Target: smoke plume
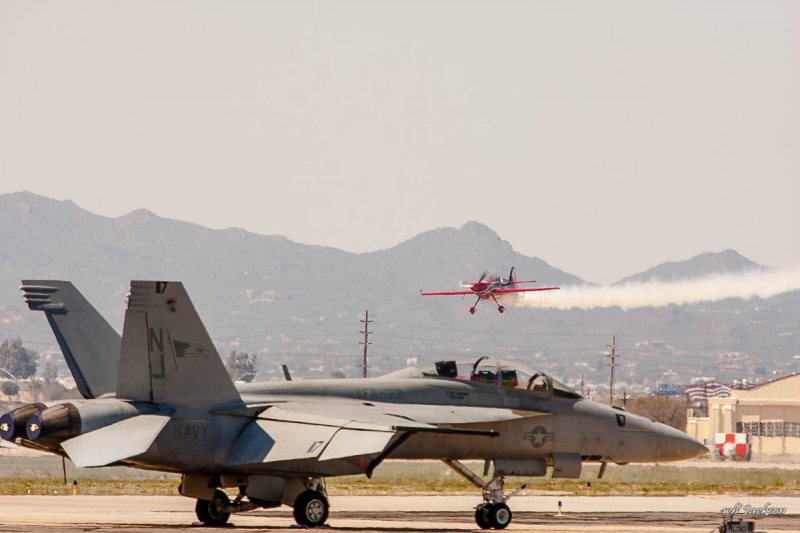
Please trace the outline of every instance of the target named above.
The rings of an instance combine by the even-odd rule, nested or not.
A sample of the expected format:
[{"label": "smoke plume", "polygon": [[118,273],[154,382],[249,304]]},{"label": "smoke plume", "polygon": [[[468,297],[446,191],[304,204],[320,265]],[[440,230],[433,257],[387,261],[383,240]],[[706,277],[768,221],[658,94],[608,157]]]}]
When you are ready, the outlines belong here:
[{"label": "smoke plume", "polygon": [[688,304],[717,301],[729,298],[749,299],[754,297],[767,298],[783,293],[800,289],[800,268],[779,270],[757,271],[741,274],[725,274],[674,282],[655,281],[643,283],[630,283],[618,286],[569,286],[557,291],[526,293],[520,293],[518,298],[509,304],[518,306],[563,309],[589,309],[601,307],[619,307],[626,309],[645,307],[657,307],[672,304]]}]

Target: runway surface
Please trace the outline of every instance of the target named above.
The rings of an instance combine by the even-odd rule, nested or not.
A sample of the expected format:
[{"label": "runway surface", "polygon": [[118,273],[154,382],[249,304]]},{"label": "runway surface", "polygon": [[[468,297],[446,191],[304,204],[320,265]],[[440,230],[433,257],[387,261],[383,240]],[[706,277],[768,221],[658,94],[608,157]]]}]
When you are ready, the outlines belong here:
[{"label": "runway surface", "polygon": [[[515,515],[510,531],[557,531],[565,533],[592,531],[642,532],[661,531],[710,532],[721,523],[721,509],[737,505],[762,508],[768,501],[771,508],[786,508],[786,515],[758,516],[756,531],[800,532],[800,497],[746,497],[724,496],[702,497],[588,497],[528,496],[515,498],[508,503]],[[126,533],[136,531],[156,533],[187,529],[209,531],[214,529],[195,526],[194,500],[175,496],[0,496],[0,532],[24,532],[73,533],[84,531]],[[433,496],[383,497],[340,496],[333,498],[328,524],[333,529],[361,532],[471,531],[477,529],[474,520],[474,508],[480,498],[467,496]],[[250,531],[286,530],[294,524],[290,508],[283,507],[232,516],[231,521],[238,529]],[[562,503],[563,517],[555,516],[559,499]]]}]

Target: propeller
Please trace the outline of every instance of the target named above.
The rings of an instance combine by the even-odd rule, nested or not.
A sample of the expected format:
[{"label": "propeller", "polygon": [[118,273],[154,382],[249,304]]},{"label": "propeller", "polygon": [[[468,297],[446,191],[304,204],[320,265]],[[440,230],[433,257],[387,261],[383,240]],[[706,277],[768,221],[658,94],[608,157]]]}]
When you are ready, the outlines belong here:
[{"label": "propeller", "polygon": [[479,283],[484,280],[484,279],[488,274],[488,272],[484,270],[479,279],[478,282]]}]

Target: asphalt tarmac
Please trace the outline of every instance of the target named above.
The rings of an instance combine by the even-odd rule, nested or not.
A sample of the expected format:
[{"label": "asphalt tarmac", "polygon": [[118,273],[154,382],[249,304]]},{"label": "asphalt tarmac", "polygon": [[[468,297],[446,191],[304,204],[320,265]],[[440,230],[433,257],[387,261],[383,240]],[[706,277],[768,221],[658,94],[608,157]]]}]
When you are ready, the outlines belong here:
[{"label": "asphalt tarmac", "polygon": [[[641,532],[680,531],[709,533],[722,522],[721,509],[740,504],[738,517],[756,521],[755,531],[800,532],[800,498],[782,497],[691,496],[687,497],[627,497],[519,496],[508,502],[515,516],[509,531],[557,531],[565,533],[592,531]],[[181,530],[220,531],[196,525],[193,500],[175,496],[105,496],[60,495],[56,496],[0,496],[0,532],[78,533],[84,531],[126,533],[136,531],[157,533]],[[431,496],[384,497],[338,496],[333,498],[328,524],[331,529],[364,533],[376,532],[471,531],[478,529],[473,518],[478,496]],[[233,516],[231,520],[236,529],[251,531],[287,530],[294,524],[289,507],[259,511]],[[746,507],[763,509],[768,502],[771,509],[786,509],[786,514],[760,514],[745,516],[740,513]],[[557,516],[558,501],[562,501],[562,516]]]}]

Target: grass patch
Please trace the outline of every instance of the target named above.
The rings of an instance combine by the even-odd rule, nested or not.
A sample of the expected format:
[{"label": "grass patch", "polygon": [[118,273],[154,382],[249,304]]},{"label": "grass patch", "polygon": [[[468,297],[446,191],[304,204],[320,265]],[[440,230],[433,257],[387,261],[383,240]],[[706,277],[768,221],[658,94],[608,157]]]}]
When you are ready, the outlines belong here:
[{"label": "grass patch", "polygon": [[[508,478],[506,486],[511,489],[528,482],[527,494],[553,493],[567,495],[587,495],[587,482],[591,483],[590,495],[646,495],[650,496],[726,494],[737,495],[795,495],[800,488],[800,470],[784,470],[776,468],[759,468],[756,464],[748,468],[732,468],[728,464],[703,468],[691,466],[647,465],[609,466],[603,480],[597,480],[598,465],[585,465],[580,479],[570,480],[543,478]],[[18,457],[0,456],[0,494],[72,494],[72,481],[78,480],[78,494],[107,495],[178,495],[179,475],[123,468],[79,469],[67,462],[68,485],[63,484],[60,459],[56,457]],[[361,476],[347,476],[327,479],[328,489],[332,496],[349,495],[476,494],[478,489],[440,462],[388,461],[377,469],[372,479]],[[476,472],[482,472],[483,462],[469,462],[469,466]]]},{"label": "grass patch", "polygon": [[[730,468],[723,465],[707,468],[658,465],[629,465],[622,467],[609,465],[603,480],[597,480],[598,465],[585,465],[580,479],[520,478],[508,478],[506,485],[511,488],[527,483],[526,493],[555,493],[572,495],[625,496],[635,495],[658,496],[699,494],[784,495],[795,495],[800,487],[800,471],[759,468]],[[428,463],[387,462],[379,467],[370,481],[362,476],[348,476],[329,479],[327,483],[330,492],[337,495],[460,494],[475,494],[475,487],[442,464]],[[472,463],[471,467],[477,472],[482,471],[482,463]],[[592,484],[587,493],[587,482]]]},{"label": "grass patch", "polygon": [[[78,479],[77,493],[84,495],[178,495],[179,478],[172,480],[142,479],[115,480],[111,479]],[[73,490],[72,479],[65,486],[63,479],[33,478],[2,478],[2,484],[0,484],[0,494],[7,495],[59,495],[66,494],[71,495]]]}]

